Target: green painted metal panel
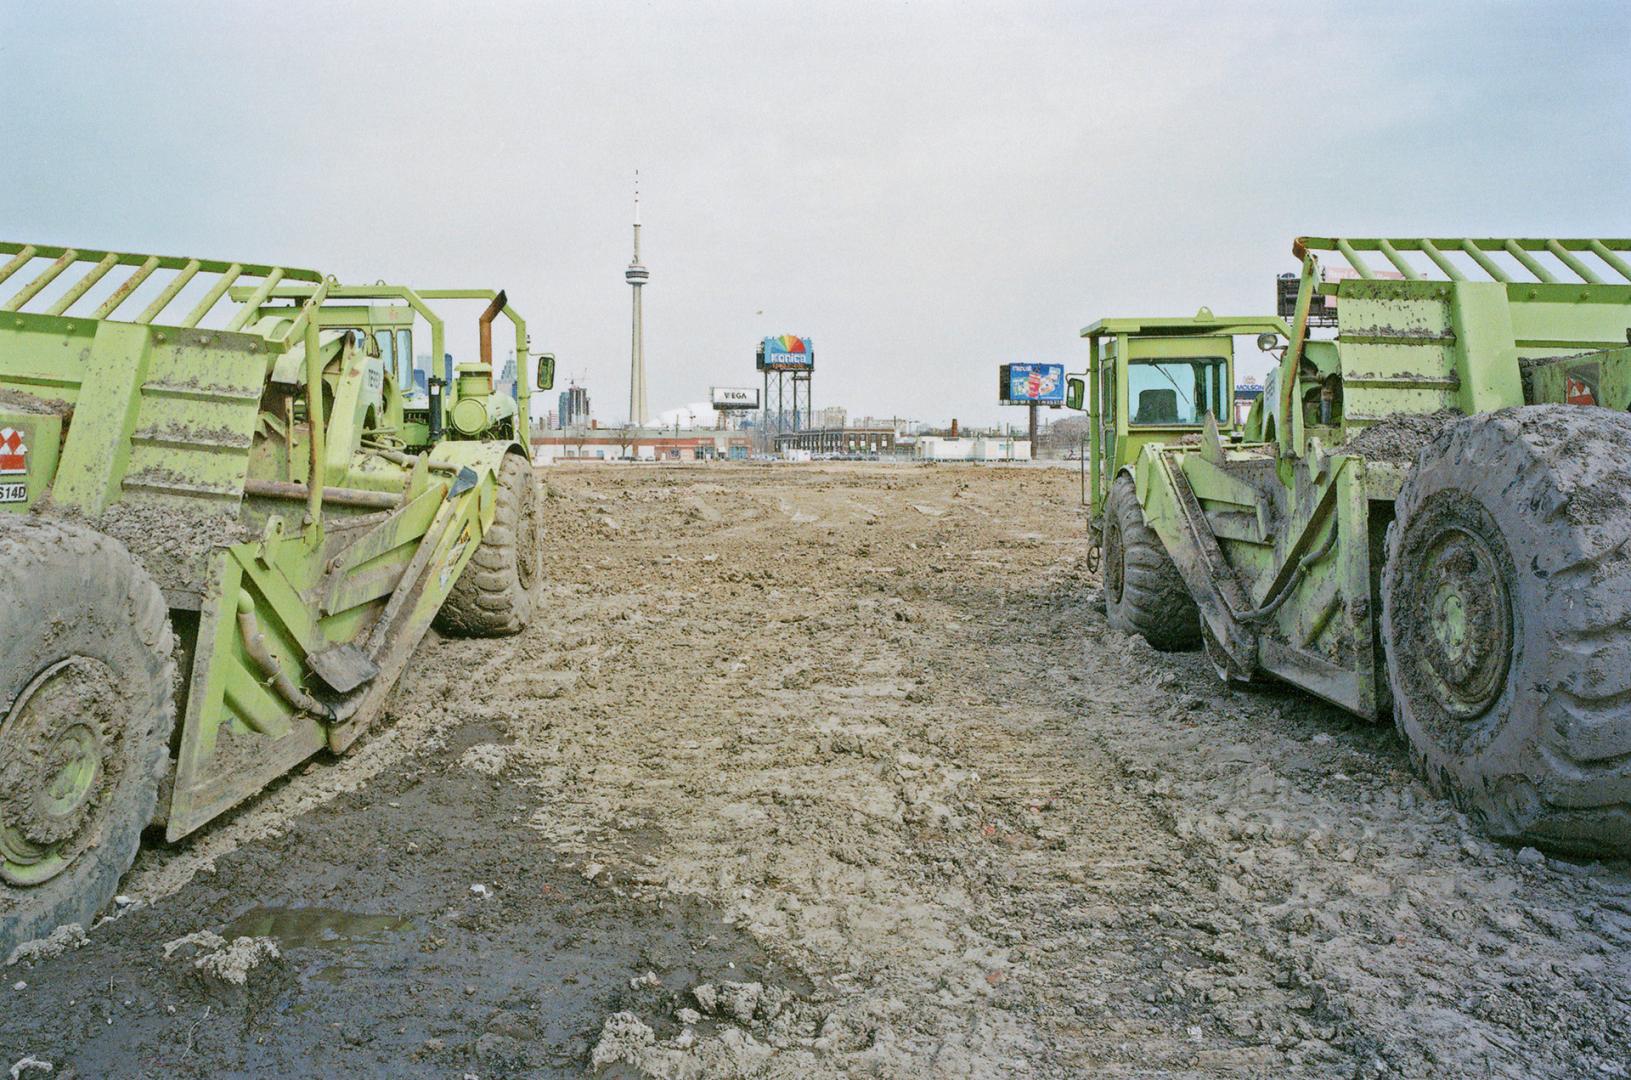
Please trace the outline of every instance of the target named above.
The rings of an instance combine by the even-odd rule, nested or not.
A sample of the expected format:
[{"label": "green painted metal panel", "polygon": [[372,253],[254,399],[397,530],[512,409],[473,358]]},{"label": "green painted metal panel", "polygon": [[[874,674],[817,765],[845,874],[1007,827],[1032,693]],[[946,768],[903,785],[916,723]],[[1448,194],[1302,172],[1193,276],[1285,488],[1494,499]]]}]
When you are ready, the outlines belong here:
[{"label": "green painted metal panel", "polygon": [[63,449],[57,481],[53,489],[53,501],[95,518],[117,497],[129,456],[130,436],[133,431],[152,346],[151,331],[144,327],[104,321],[97,326],[94,341],[83,360],[73,422]]},{"label": "green painted metal panel", "polygon": [[1511,313],[1506,288],[1494,283],[1458,282],[1453,284],[1452,325],[1457,337],[1457,372],[1461,380],[1458,403],[1464,413],[1474,413],[1522,404],[1523,399]]},{"label": "green painted metal panel", "polygon": [[35,399],[63,412],[77,401],[83,374],[83,365],[94,340],[97,324],[89,321],[42,316],[10,316],[0,319],[0,390]]},{"label": "green painted metal panel", "polygon": [[251,440],[257,423],[265,379],[266,350],[260,337],[214,333],[157,331],[140,397],[138,415],[130,437],[129,464],[122,483],[128,498],[145,493],[204,500],[209,505],[236,513],[248,471]]},{"label": "green painted metal panel", "polygon": [[1513,332],[1524,356],[1537,355],[1541,350],[1578,351],[1619,347],[1626,344],[1627,327],[1631,327],[1631,287],[1611,285],[1586,286],[1564,285],[1553,286],[1523,285],[1507,287]]}]

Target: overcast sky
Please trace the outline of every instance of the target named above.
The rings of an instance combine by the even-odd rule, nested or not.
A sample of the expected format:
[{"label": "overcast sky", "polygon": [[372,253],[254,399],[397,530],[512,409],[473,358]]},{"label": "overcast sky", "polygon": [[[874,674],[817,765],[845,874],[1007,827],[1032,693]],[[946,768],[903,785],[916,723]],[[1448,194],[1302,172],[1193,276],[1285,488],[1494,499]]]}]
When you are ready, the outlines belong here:
[{"label": "overcast sky", "polygon": [[1296,234],[1631,235],[1631,87],[1624,75],[1631,6],[1623,3],[1107,4],[798,3],[384,4],[53,4],[0,0],[0,231],[6,239],[265,261],[320,269],[346,280],[505,287],[565,376],[582,376],[603,423],[627,416],[631,178],[642,173],[648,376],[652,412],[705,397],[709,385],[754,385],[753,345],[765,333],[808,334],[816,346],[815,405],[939,422],[1021,420],[995,404],[996,365],[1013,360],[1083,364],[1078,329],[1103,315],[1271,312],[1273,274],[1295,268],[1288,249]]}]

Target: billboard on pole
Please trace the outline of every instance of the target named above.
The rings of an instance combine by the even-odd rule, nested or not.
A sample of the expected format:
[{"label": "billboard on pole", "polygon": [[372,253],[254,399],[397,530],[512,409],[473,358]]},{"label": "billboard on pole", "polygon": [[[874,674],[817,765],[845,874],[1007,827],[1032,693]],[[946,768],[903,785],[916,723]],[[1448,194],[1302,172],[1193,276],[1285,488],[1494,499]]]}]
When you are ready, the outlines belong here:
[{"label": "billboard on pole", "polygon": [[813,347],[809,338],[790,335],[781,335],[763,338],[758,350],[756,367],[760,370],[777,371],[813,371]]},{"label": "billboard on pole", "polygon": [[999,402],[1005,404],[1036,404],[1052,406],[1063,406],[1065,402],[1064,366],[1060,364],[1015,363],[1001,366],[999,370]]},{"label": "billboard on pole", "polygon": [[760,391],[756,388],[735,388],[713,387],[709,389],[712,407],[717,410],[757,410],[760,406]]}]

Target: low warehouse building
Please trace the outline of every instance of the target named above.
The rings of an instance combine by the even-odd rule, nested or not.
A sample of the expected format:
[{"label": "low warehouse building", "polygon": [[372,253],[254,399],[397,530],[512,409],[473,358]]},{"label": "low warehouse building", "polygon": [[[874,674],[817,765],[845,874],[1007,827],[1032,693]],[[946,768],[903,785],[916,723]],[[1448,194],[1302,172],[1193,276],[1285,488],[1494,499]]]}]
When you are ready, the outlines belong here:
[{"label": "low warehouse building", "polygon": [[1028,460],[1031,456],[1031,444],[1029,439],[1006,437],[968,437],[922,436],[917,439],[915,456],[920,460],[933,461],[999,461]]}]

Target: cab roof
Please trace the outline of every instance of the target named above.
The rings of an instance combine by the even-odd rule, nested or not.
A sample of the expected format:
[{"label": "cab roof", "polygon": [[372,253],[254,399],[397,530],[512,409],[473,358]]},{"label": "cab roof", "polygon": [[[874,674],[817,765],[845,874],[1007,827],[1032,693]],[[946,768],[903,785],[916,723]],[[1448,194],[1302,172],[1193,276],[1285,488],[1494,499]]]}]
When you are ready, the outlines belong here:
[{"label": "cab roof", "polygon": [[1194,317],[1117,318],[1102,319],[1082,329],[1080,336],[1084,337],[1126,334],[1137,336],[1162,336],[1259,333],[1266,331],[1273,331],[1289,338],[1289,331],[1282,318],[1266,316],[1236,316],[1216,317],[1204,306]]}]

